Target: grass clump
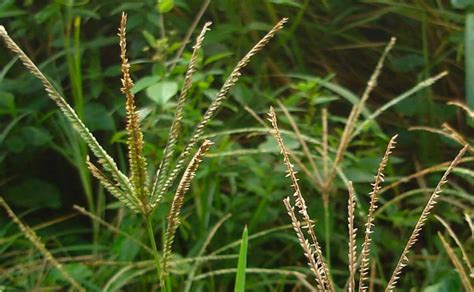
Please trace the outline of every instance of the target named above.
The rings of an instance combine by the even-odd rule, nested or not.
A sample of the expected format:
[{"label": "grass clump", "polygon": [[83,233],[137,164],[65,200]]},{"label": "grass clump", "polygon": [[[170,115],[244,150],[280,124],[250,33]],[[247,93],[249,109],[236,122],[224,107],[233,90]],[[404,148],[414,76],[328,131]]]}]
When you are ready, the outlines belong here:
[{"label": "grass clump", "polygon": [[[251,58],[265,46],[283,26],[287,19],[282,19],[239,61],[204,114],[175,163],[173,159],[176,149],[176,144],[179,137],[184,106],[191,87],[200,48],[211,23],[206,22],[196,40],[178,100],[178,105],[172,122],[162,160],[153,179],[148,176],[147,161],[143,154],[144,141],[134,96],[132,92],[133,82],[130,71],[130,66],[127,56],[127,48],[126,33],[127,15],[123,12],[118,32],[121,64],[121,90],[125,97],[127,143],[129,168],[128,176],[121,171],[114,160],[99,143],[74,110],[46,77],[8,34],[4,27],[0,25],[0,35],[9,49],[17,55],[27,69],[41,81],[48,95],[56,104],[97,159],[97,166],[87,157],[87,166],[104,188],[132,211],[141,215],[144,219],[161,288],[170,291],[172,288],[169,279],[169,261],[176,231],[180,223],[179,217],[185,196],[203,158],[213,143],[207,139],[201,142],[204,130],[227,97],[230,90],[238,81],[242,70],[250,62]],[[169,192],[176,179],[184,170],[172,201],[163,243],[162,254],[159,254],[155,238],[152,217],[153,212],[161,201],[164,195]],[[0,202],[14,221],[18,223],[25,234],[53,265],[58,268],[74,287],[81,287],[78,283],[68,275],[46,249],[37,236],[21,223],[2,199]],[[96,220],[97,218],[91,213],[79,208],[81,212]],[[189,160],[197,143],[201,143],[193,157]]]},{"label": "grass clump", "polygon": [[[329,264],[330,252],[327,253],[325,258],[315,232],[315,221],[310,218],[307,205],[302,195],[295,169],[290,158],[294,158],[305,172],[310,175],[311,180],[321,191],[325,213],[327,213],[330,194],[340,164],[352,139],[358,135],[367,122],[372,120],[389,106],[383,107],[367,118],[365,122],[357,127],[357,121],[362,112],[363,107],[376,85],[385,59],[395,43],[396,39],[392,38],[381,56],[361,98],[352,108],[339,141],[331,167],[329,165],[327,122],[327,112],[323,109],[322,120],[322,161],[323,177],[320,173],[296,124],[282,103],[278,103],[290,124],[303,149],[303,155],[308,158],[312,167],[313,173],[293,154],[286,147],[279,128],[275,110],[271,106],[268,114],[271,125],[273,135],[276,141],[286,167],[286,176],[290,178],[293,195],[293,200],[287,196],[283,201],[299,243],[302,248],[308,264],[316,282],[315,288],[319,291],[336,291],[336,286],[329,272]],[[349,291],[368,291],[367,281],[371,278],[371,253],[372,236],[377,209],[378,196],[382,189],[381,185],[384,180],[384,173],[390,155],[395,147],[397,134],[390,139],[383,157],[379,164],[372,186],[368,210],[365,214],[365,224],[364,237],[358,257],[357,238],[357,229],[354,222],[354,214],[356,207],[356,200],[355,193],[351,180],[346,183],[349,192],[347,221],[349,230],[348,241],[348,248],[349,276],[344,287]],[[394,291],[401,276],[403,268],[408,265],[408,254],[417,241],[421,231],[438,200],[449,175],[461,161],[463,156],[470,146],[466,143],[449,165],[432,193],[416,223],[414,228],[386,285],[385,291]],[[448,73],[443,72],[437,76],[426,80],[414,86],[414,90],[429,86]],[[326,249],[330,247],[330,237],[326,234]],[[328,231],[328,216],[325,214],[326,232]],[[359,272],[358,284],[356,287],[356,272],[357,268]],[[452,259],[454,266],[459,267],[459,261]],[[466,272],[460,271],[461,278],[465,278]],[[399,98],[388,103],[392,105],[398,102]],[[452,258],[452,253],[447,249],[448,255]]]},{"label": "grass clump", "polygon": [[[294,204],[288,196],[283,201],[298,239],[311,270],[316,280],[316,289],[323,291],[336,291],[333,284],[314,229],[314,222],[308,215],[306,202],[302,196],[294,168],[289,156],[289,152],[284,143],[278,126],[276,114],[272,106],[269,112],[269,119],[273,128],[273,133],[278,145],[287,169],[287,175],[290,179],[293,190]],[[380,184],[384,176],[383,172],[387,164],[389,156],[394,148],[397,134],[388,143],[387,149],[379,165],[370,197],[370,203],[365,225],[365,234],[359,261],[357,261],[356,231],[353,220],[355,207],[354,192],[351,181],[349,184],[348,222],[349,232],[349,272],[348,287],[349,291],[355,291],[355,273],[357,262],[359,262],[359,291],[368,291],[367,283],[370,266],[370,257],[371,237],[374,225],[374,213],[377,208],[377,195],[381,188]],[[400,278],[403,269],[409,263],[408,254],[417,241],[419,235],[438,199],[442,190],[443,185],[447,183],[447,177],[452,172],[468,149],[466,144],[460,151],[446,170],[425,206],[406,245],[386,286],[385,291],[393,291]]]}]

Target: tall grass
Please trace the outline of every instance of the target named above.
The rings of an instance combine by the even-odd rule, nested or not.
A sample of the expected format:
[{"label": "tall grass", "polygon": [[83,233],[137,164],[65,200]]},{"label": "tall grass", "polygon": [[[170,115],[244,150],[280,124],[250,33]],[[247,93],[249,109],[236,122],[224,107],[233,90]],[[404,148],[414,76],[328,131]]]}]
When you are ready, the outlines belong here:
[{"label": "tall grass", "polygon": [[[291,181],[291,186],[294,190],[294,204],[288,196],[283,202],[287,210],[296,235],[306,257],[310,268],[316,279],[316,289],[324,291],[335,291],[334,287],[315,232],[314,222],[308,215],[306,202],[302,195],[293,165],[290,160],[289,153],[281,136],[277,120],[277,116],[272,106],[268,114],[273,128],[273,132],[283,158],[284,163],[287,169],[287,175]],[[458,164],[468,148],[467,144],[460,151],[446,170],[425,206],[408,240],[392,274],[386,286],[385,291],[393,291],[401,276],[403,268],[408,265],[408,254],[417,241],[420,233],[437,201],[441,194],[443,185],[447,183],[448,176]],[[387,164],[389,155],[394,148],[396,135],[390,140],[386,151],[379,165],[375,180],[372,185],[373,189],[370,195],[370,202],[365,225],[365,237],[361,247],[359,265],[359,291],[367,291],[368,287],[364,284],[368,278],[370,266],[371,237],[374,225],[374,213],[377,207],[377,195],[381,188],[380,184],[384,176],[383,172]],[[354,277],[355,279],[356,254],[357,250],[355,229],[353,224],[354,202],[352,182],[349,182],[349,212],[348,216],[349,226],[349,275],[348,283],[350,292],[355,290]]]},{"label": "tall grass", "polygon": [[[77,113],[31,60],[13,40],[8,34],[4,27],[0,25],[0,36],[11,51],[17,55],[28,70],[41,81],[48,95],[56,104],[97,159],[98,167],[87,157],[87,165],[93,176],[115,197],[132,211],[141,215],[144,220],[154,258],[154,262],[161,289],[172,290],[171,283],[169,279],[169,260],[176,231],[180,223],[179,217],[185,196],[203,158],[213,143],[205,139],[192,158],[188,160],[194,149],[200,141],[206,127],[227,97],[230,90],[238,81],[242,70],[250,61],[253,56],[263,48],[278,31],[282,29],[286,19],[280,21],[239,61],[235,67],[196,127],[190,139],[174,165],[172,163],[183,116],[183,108],[191,87],[197,59],[206,31],[209,30],[210,22],[206,23],[200,33],[193,48],[192,56],[185,75],[185,80],[178,101],[178,106],[169,133],[168,141],[164,150],[164,158],[159,166],[153,179],[148,178],[147,161],[143,154],[144,141],[134,95],[132,91],[133,83],[130,71],[130,65],[127,56],[126,26],[127,22],[127,15],[123,13],[121,18],[118,35],[119,39],[122,79],[122,86],[121,90],[125,97],[127,142],[129,166],[129,176],[125,175],[118,167],[116,162],[107,153],[81,119],[81,113]],[[175,193],[168,217],[168,224],[163,243],[163,254],[159,254],[156,242],[152,220],[152,214],[161,200],[164,194],[168,192],[175,180],[181,172],[185,168]],[[28,233],[26,228],[22,228],[29,239],[61,270],[60,266],[39,242],[33,233]],[[66,273],[63,273],[75,287],[80,285]],[[2,199],[1,204],[7,209],[9,214],[13,214]]]}]

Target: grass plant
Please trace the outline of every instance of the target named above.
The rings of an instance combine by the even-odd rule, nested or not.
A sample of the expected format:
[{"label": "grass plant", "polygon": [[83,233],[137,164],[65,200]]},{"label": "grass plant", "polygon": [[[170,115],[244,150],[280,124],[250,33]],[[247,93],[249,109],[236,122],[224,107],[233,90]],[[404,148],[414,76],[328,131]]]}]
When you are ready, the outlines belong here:
[{"label": "grass plant", "polygon": [[[473,110],[470,106],[469,83],[471,27],[465,25],[469,9],[467,4],[428,0],[398,2],[389,0],[311,2],[307,0],[261,1],[157,1],[23,1],[5,0],[0,2],[0,21],[9,31],[10,35],[76,113],[128,181],[132,193],[125,190],[89,147],[54,103],[42,97],[41,83],[18,65],[20,58],[4,49],[0,61],[0,129],[0,193],[24,226],[35,232],[54,262],[48,259],[8,213],[0,214],[0,290],[78,290],[54,264],[58,263],[66,274],[87,291],[157,291],[225,291],[245,287],[246,291],[316,291],[333,289],[337,291],[384,291],[402,250],[424,207],[460,147],[470,145],[436,200],[436,221],[429,217],[408,253],[409,267],[404,267],[393,290],[459,291],[472,289],[473,198],[471,190],[474,183],[472,125]],[[309,220],[303,220],[294,196],[290,196],[288,209],[281,206],[282,199],[288,196],[289,181],[279,174],[287,167],[281,161],[272,125],[263,120],[270,104],[274,105],[281,136],[296,175]],[[233,74],[235,64],[282,15],[291,15],[291,21],[272,48]],[[189,187],[182,181],[206,138],[214,142]],[[313,267],[321,276],[306,267],[308,256],[298,251],[300,239],[287,231],[299,226],[289,223],[286,213],[301,221],[298,230],[308,239],[306,250],[313,253]],[[393,134],[398,133],[397,147],[380,173],[386,175],[374,180],[383,151]],[[224,87],[220,85],[232,84],[207,123],[201,120]],[[318,255],[307,225],[313,225],[319,248]],[[116,22],[125,9],[129,19],[122,19],[117,38]],[[397,36],[397,47],[385,44],[391,35]],[[246,245],[246,269],[242,265]],[[245,225],[248,237],[241,234]]]},{"label": "grass plant", "polygon": [[[316,235],[314,222],[309,216],[305,200],[302,196],[295,170],[290,158],[279,129],[275,111],[272,106],[268,114],[273,128],[273,132],[283,158],[284,163],[287,169],[287,175],[291,180],[291,185],[294,190],[294,204],[288,196],[283,201],[286,208],[298,240],[308,261],[309,266],[316,279],[316,289],[323,291],[336,291],[333,284]],[[437,201],[441,194],[443,185],[447,183],[447,177],[458,164],[468,148],[467,144],[460,151],[446,170],[425,206],[405,246],[384,291],[394,291],[402,273],[403,268],[407,266],[409,260],[408,254],[417,241],[420,233]],[[389,156],[394,148],[396,135],[388,143],[387,149],[379,165],[370,197],[370,202],[365,225],[365,237],[360,251],[359,270],[359,280],[358,291],[367,291],[369,287],[364,284],[368,279],[370,264],[371,235],[374,227],[374,213],[377,208],[377,196],[381,188],[380,184],[383,180],[384,176],[383,172],[387,164]],[[356,235],[353,223],[354,201],[352,182],[349,182],[349,202],[348,206],[349,212],[348,217],[349,225],[349,270],[348,289],[354,292],[356,287],[354,282],[357,250],[355,239]]]},{"label": "grass plant", "polygon": [[[246,67],[252,57],[266,45],[283,26],[287,20],[283,19],[274,26],[237,64],[196,127],[186,146],[179,156],[177,161],[173,167],[172,162],[183,116],[183,110],[192,82],[199,50],[211,23],[206,23],[200,33],[193,48],[193,53],[186,72],[175,115],[169,133],[168,141],[164,150],[163,159],[157,170],[154,178],[150,180],[147,169],[147,161],[143,154],[144,141],[134,95],[132,91],[133,84],[127,53],[126,30],[127,16],[124,12],[121,18],[118,35],[119,39],[122,77],[122,86],[121,90],[125,97],[127,140],[129,166],[129,176],[125,175],[118,167],[114,160],[99,143],[81,119],[79,114],[72,108],[46,77],[13,40],[8,34],[4,27],[0,25],[0,36],[10,50],[16,54],[28,70],[41,81],[48,95],[57,105],[82,139],[87,145],[97,159],[98,167],[87,157],[87,163],[89,170],[105,189],[133,212],[138,213],[143,217],[150,242],[155,266],[161,289],[168,291],[172,289],[169,279],[169,260],[176,231],[180,223],[179,216],[186,194],[202,160],[212,144],[210,140],[204,140],[190,161],[189,158],[196,144],[200,142],[205,129],[228,95],[229,91],[239,79],[242,69]],[[168,225],[164,238],[162,255],[158,252],[151,215],[163,197],[168,191],[185,166],[186,167],[176,190],[168,217]],[[37,237],[26,228],[21,228],[25,233],[48,259],[61,271],[59,263],[46,250]],[[79,287],[78,283],[70,277],[67,273],[63,273],[71,282],[75,286]],[[13,219],[13,214],[2,199],[2,204]]]}]

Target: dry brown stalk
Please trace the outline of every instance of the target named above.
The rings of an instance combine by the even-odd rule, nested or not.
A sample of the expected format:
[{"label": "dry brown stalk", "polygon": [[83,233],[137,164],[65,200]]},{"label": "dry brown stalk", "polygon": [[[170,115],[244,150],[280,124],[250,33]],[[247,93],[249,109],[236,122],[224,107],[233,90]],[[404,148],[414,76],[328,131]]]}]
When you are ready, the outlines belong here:
[{"label": "dry brown stalk", "polygon": [[452,105],[456,106],[460,108],[466,112],[470,118],[474,118],[474,111],[471,110],[468,106],[463,103],[459,101],[454,100],[447,103],[448,105]]},{"label": "dry brown stalk", "polygon": [[462,256],[464,262],[468,268],[469,272],[469,276],[474,279],[474,270],[472,265],[469,259],[469,257],[461,242],[455,233],[447,222],[440,217],[436,215],[433,216],[440,222],[446,229],[451,237],[455,242],[459,249],[460,249]]},{"label": "dry brown stalk", "polygon": [[[442,129],[447,133],[452,136],[454,140],[458,142],[459,144],[464,145],[469,144],[465,137],[447,123],[443,123],[442,125]],[[469,147],[469,150],[472,151],[473,147]]]},{"label": "dry brown stalk", "polygon": [[86,291],[63,267],[61,263],[53,256],[45,246],[41,239],[30,227],[25,224],[20,220],[9,206],[1,196],[0,198],[0,205],[4,208],[8,215],[19,227],[22,232],[29,241],[34,245],[47,261],[49,261],[63,276],[74,288],[80,291]]},{"label": "dry brown stalk", "polygon": [[463,146],[465,145],[469,145],[469,151],[474,152],[474,147],[470,145],[470,144],[465,137],[453,128],[448,124],[447,123],[443,123],[441,127],[442,127],[442,129],[430,127],[422,126],[416,126],[410,127],[407,129],[411,131],[414,130],[426,131],[428,132],[438,134],[443,136],[454,141]]},{"label": "dry brown stalk", "polygon": [[[429,173],[437,172],[438,171],[444,168],[448,169],[447,168],[451,163],[450,161],[446,161],[448,162],[441,163],[424,169],[418,172],[412,174],[408,176],[403,177],[392,183],[381,189],[379,193],[383,193],[390,189],[394,188],[404,183],[406,183],[420,176],[423,176]],[[474,157],[467,157],[459,161],[464,163],[467,162],[474,161]]]},{"label": "dry brown stalk", "polygon": [[371,269],[369,282],[369,286],[368,291],[370,292],[374,292],[375,279],[376,273],[376,263],[377,262],[373,261],[371,263]]},{"label": "dry brown stalk", "polygon": [[184,200],[185,195],[189,189],[191,181],[194,177],[203,157],[213,143],[209,140],[205,140],[189,163],[182,177],[174,196],[168,218],[168,225],[163,246],[162,265],[162,275],[166,276],[168,272],[169,259],[171,255],[171,251],[175,233],[180,223],[179,216]]},{"label": "dry brown stalk", "polygon": [[456,255],[453,249],[452,248],[440,232],[438,232],[438,235],[447,254],[454,266],[459,275],[460,275],[461,281],[463,285],[466,290],[464,291],[474,291],[473,284],[472,286],[471,281],[468,276],[462,264]]},{"label": "dry brown stalk", "polygon": [[464,212],[464,217],[466,222],[467,222],[471,232],[471,239],[473,239],[474,241],[474,224],[471,218],[467,212],[465,214]]},{"label": "dry brown stalk", "polygon": [[429,215],[436,204],[441,192],[442,192],[442,187],[446,184],[448,175],[450,174],[460,161],[462,157],[465,153],[469,145],[465,145],[460,151],[443,175],[427,203],[419,218],[411,235],[401,255],[393,272],[385,290],[387,292],[394,290],[399,279],[401,275],[402,269],[409,263],[408,254],[415,243],[417,242],[419,234],[427,220]]},{"label": "dry brown stalk", "polygon": [[265,128],[269,128],[268,127],[264,120],[258,116],[258,115],[254,110],[247,106],[244,106],[244,108],[257,122]]},{"label": "dry brown stalk", "polygon": [[356,203],[354,190],[352,181],[349,181],[348,186],[349,197],[348,200],[348,251],[349,273],[349,279],[348,292],[355,292],[355,278],[357,257],[356,234],[357,230],[354,226],[354,215]]},{"label": "dry brown stalk", "polygon": [[299,242],[303,250],[304,254],[308,261],[308,265],[313,273],[315,277],[317,285],[318,290],[325,291],[325,280],[324,280],[318,264],[314,256],[314,252],[312,247],[308,240],[307,240],[303,231],[304,226],[302,226],[296,215],[294,210],[295,208],[291,205],[290,201],[290,197],[286,197],[283,202],[287,210],[287,212],[290,217],[293,228],[297,236]]},{"label": "dry brown stalk", "polygon": [[392,37],[389,42],[381,56],[370,78],[359,102],[355,105],[353,107],[348,118],[340,140],[335,159],[334,160],[332,170],[327,183],[328,184],[327,189],[330,189],[330,185],[336,173],[338,167],[344,156],[346,150],[350,141],[353,131],[361,113],[364,105],[370,96],[371,93],[376,86],[378,78],[381,72],[386,58],[388,54],[391,50],[395,44],[396,38]]},{"label": "dry brown stalk", "polygon": [[289,123],[292,128],[299,143],[301,144],[303,152],[309,162],[317,183],[317,187],[322,187],[322,178],[317,167],[312,155],[311,154],[308,146],[306,142],[303,138],[298,126],[289,112],[285,106],[278,100],[277,101],[277,102],[280,108],[287,118],[289,122]]},{"label": "dry brown stalk", "polygon": [[384,155],[379,165],[375,179],[372,185],[372,190],[370,194],[370,203],[368,212],[367,217],[367,221],[365,225],[365,234],[364,241],[362,245],[361,256],[361,260],[359,269],[360,273],[359,284],[359,291],[367,291],[367,286],[365,286],[365,282],[368,278],[369,271],[370,257],[370,249],[372,240],[371,235],[373,232],[374,223],[373,225],[374,217],[374,213],[377,208],[378,194],[381,188],[381,184],[384,180],[384,171],[388,161],[390,155],[395,147],[397,135],[394,135],[390,140],[388,144]]},{"label": "dry brown stalk", "polygon": [[[304,251],[308,258],[316,256],[314,261],[309,262],[311,269],[315,275],[318,282],[322,289],[326,289],[330,291],[334,291],[327,266],[323,258],[321,249],[314,230],[314,222],[309,216],[307,210],[307,206],[301,192],[296,175],[293,164],[291,163],[288,151],[284,143],[278,126],[276,114],[273,107],[270,107],[269,118],[273,128],[273,134],[283,156],[284,163],[287,168],[287,177],[290,177],[292,183],[291,185],[294,190],[293,196],[295,200],[295,205],[303,223],[301,224],[299,220],[296,216],[292,216],[294,213],[289,198],[285,198],[284,202],[290,216],[293,225]],[[311,240],[311,244],[305,239],[304,234],[297,231],[305,229]]]},{"label": "dry brown stalk", "polygon": [[[301,160],[292,151],[288,151],[290,156],[292,160],[296,162],[296,163],[306,175],[308,177],[313,181],[314,185],[320,185],[319,183],[311,172]],[[267,123],[258,116],[256,112],[247,106],[244,106],[244,109],[252,115],[252,117],[266,129],[269,129],[268,133],[272,130],[268,127]],[[302,140],[303,139],[305,137],[301,136]]]}]

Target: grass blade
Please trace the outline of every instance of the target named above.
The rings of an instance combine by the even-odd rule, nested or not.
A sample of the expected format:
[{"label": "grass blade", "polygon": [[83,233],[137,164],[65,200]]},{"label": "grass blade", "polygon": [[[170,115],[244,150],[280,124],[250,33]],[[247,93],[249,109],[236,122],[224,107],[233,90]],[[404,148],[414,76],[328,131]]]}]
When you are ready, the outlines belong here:
[{"label": "grass blade", "polygon": [[474,56],[472,53],[474,50],[474,13],[469,13],[466,15],[465,32],[465,67],[466,73],[465,77],[466,83],[466,103],[469,108],[474,108],[474,84],[472,81],[474,77]]},{"label": "grass blade", "polygon": [[243,231],[240,249],[239,254],[237,269],[235,285],[234,292],[244,292],[245,290],[245,280],[246,272],[247,260],[248,238],[248,232],[247,227],[246,225]]}]

